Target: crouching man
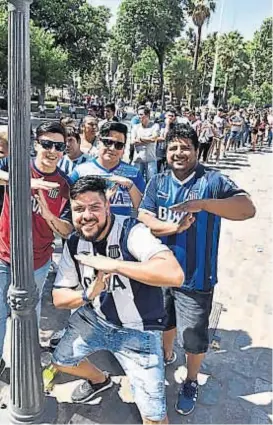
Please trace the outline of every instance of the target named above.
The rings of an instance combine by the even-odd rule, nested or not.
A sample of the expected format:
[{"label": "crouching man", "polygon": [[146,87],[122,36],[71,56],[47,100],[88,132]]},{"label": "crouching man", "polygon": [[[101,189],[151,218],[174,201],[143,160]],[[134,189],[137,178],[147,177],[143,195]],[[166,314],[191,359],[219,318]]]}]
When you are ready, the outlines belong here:
[{"label": "crouching man", "polygon": [[151,234],[150,230],[143,224],[134,219],[110,214],[110,205],[105,195],[106,187],[104,180],[92,177],[83,177],[71,186],[70,196],[73,222],[76,231],[66,243],[53,290],[54,305],[59,308],[78,309],[70,318],[67,330],[54,352],[53,362],[60,371],[87,379],[75,389],[72,395],[72,402],[87,402],[98,394],[112,385],[111,378],[86,360],[86,357],[98,350],[107,350],[113,353],[120,363],[129,378],[136,403],[140,411],[144,423],[167,423],[164,364],[162,344],[162,333],[164,329],[165,314],[161,287],[165,287],[170,285],[180,287],[184,279],[183,271],[171,251]]}]

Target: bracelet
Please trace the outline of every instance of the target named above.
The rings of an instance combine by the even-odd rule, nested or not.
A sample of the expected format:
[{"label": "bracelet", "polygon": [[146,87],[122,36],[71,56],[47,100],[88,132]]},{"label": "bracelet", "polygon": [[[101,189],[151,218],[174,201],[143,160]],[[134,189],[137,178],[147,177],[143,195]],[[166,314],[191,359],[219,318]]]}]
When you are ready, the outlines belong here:
[{"label": "bracelet", "polygon": [[131,188],[132,189],[134,185],[133,181],[129,187],[127,187],[128,192],[130,192]]}]

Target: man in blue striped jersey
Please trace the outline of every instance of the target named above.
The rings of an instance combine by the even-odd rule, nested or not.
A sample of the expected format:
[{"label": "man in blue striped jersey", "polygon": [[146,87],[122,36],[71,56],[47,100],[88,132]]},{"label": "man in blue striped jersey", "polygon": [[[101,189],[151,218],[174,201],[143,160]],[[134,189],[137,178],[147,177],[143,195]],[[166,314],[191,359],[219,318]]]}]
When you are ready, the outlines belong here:
[{"label": "man in blue striped jersey", "polygon": [[92,158],[88,155],[83,153],[81,150],[81,141],[79,132],[73,127],[69,126],[65,127],[66,133],[66,155],[59,161],[58,166],[63,172],[67,175],[71,174],[75,167],[78,165],[91,161]]},{"label": "man in blue striped jersey", "polygon": [[[167,423],[167,417],[165,393],[164,360],[162,342],[162,332],[164,328],[165,312],[161,287],[171,284],[179,287],[184,278],[183,272],[172,252],[159,239],[155,238],[146,226],[135,219],[111,214],[109,202],[106,198],[106,183],[101,178],[81,177],[71,188],[70,192],[73,223],[77,233],[72,235],[65,246],[54,285],[53,294],[54,305],[58,308],[77,309],[71,317],[66,331],[53,354],[53,360],[58,370],[87,379],[75,389],[72,395],[73,402],[87,402],[112,385],[110,377],[87,361],[86,357],[95,351],[104,350],[111,351],[120,362],[130,381],[136,402],[145,423]],[[107,278],[109,283],[105,286]]]},{"label": "man in blue striped jersey", "polygon": [[198,394],[197,375],[208,347],[208,327],[213,295],[213,289],[217,281],[217,268],[218,248],[221,218],[233,220],[244,220],[255,216],[255,208],[246,192],[238,188],[235,183],[225,176],[216,171],[206,168],[198,163],[198,139],[195,131],[187,124],[178,124],[168,133],[167,150],[167,162],[170,169],[164,173],[154,176],[148,184],[139,211],[139,219],[149,227],[155,235],[161,237],[164,244],[171,248],[185,273],[185,281],[182,288],[167,289],[165,299],[168,316],[168,330],[164,336],[164,346],[166,363],[175,361],[175,356],[173,352],[173,343],[177,327],[178,342],[184,347],[187,354],[187,366],[188,372],[186,381],[182,384],[175,409],[180,413],[186,415],[193,411]]},{"label": "man in blue striped jersey", "polygon": [[127,131],[127,126],[118,122],[108,122],[101,127],[100,132],[100,140],[98,146],[98,157],[88,163],[77,166],[70,176],[70,180],[74,183],[81,177],[86,176],[100,176],[109,180],[109,183],[115,186],[113,193],[110,199],[111,211],[116,214],[121,215],[130,216],[134,210],[138,209],[145,187],[145,182],[139,170],[126,162],[122,161],[126,145]]}]

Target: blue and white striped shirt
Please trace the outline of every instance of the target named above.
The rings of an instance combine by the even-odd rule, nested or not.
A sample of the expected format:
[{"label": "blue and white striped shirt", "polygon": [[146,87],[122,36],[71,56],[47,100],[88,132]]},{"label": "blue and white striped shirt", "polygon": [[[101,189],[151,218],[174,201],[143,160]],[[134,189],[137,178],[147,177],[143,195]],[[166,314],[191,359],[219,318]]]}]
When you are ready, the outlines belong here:
[{"label": "blue and white striped shirt", "polygon": [[59,161],[58,166],[63,172],[67,175],[71,174],[75,167],[78,165],[88,162],[92,161],[93,158],[88,155],[83,153],[83,154],[74,160],[71,160],[68,155],[64,155],[62,159]]},{"label": "blue and white striped shirt", "polygon": [[[180,221],[185,213],[171,211],[169,207],[182,202],[195,199],[221,199],[231,197],[245,192],[237,187],[235,183],[228,178],[217,171],[210,170],[199,164],[194,172],[185,180],[181,181],[176,178],[171,170],[153,177],[148,184],[142,201],[140,205],[140,210],[150,213],[157,217],[159,220],[176,223]],[[196,220],[187,231],[169,236],[161,238],[162,242],[172,250],[185,273],[185,281],[181,289],[193,291],[193,290],[208,291],[217,283],[217,271],[218,249],[221,217],[204,211],[195,214]]]}]

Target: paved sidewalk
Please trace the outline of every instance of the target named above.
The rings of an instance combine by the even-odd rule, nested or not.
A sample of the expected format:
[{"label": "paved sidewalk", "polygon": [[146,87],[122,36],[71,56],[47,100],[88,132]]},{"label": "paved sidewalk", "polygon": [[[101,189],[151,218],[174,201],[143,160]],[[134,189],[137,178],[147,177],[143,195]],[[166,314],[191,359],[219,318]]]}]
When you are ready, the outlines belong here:
[{"label": "paved sidewalk", "polygon": [[[194,413],[186,417],[182,417],[175,412],[174,405],[179,385],[186,372],[184,355],[180,349],[177,362],[167,368],[166,379],[170,423],[237,424],[265,424],[272,423],[272,251],[272,182],[273,176],[272,153],[261,152],[254,154],[229,154],[227,159],[222,162],[220,168],[251,194],[257,208],[257,213],[254,219],[244,222],[234,222],[223,220],[220,247],[219,272],[219,283],[215,292],[215,300],[223,304],[224,310],[221,314],[216,334],[221,338],[220,351],[209,351],[199,376],[200,388],[199,402]],[[70,396],[72,390],[80,381],[65,375],[58,375],[52,396],[58,399],[58,424],[87,423],[141,423],[140,416],[131,398],[127,380],[117,362],[107,353],[99,353],[90,357],[95,364],[113,373],[115,384],[112,389],[105,393],[91,404],[77,405],[71,403]],[[42,338],[45,346],[53,329],[61,328],[67,318],[67,312],[53,311],[50,298],[50,281],[49,279],[42,314]],[[8,384],[0,381],[0,402],[7,402]],[[6,371],[2,379],[8,381]],[[10,359],[6,353],[7,365]],[[7,337],[6,351],[9,346]]]}]

